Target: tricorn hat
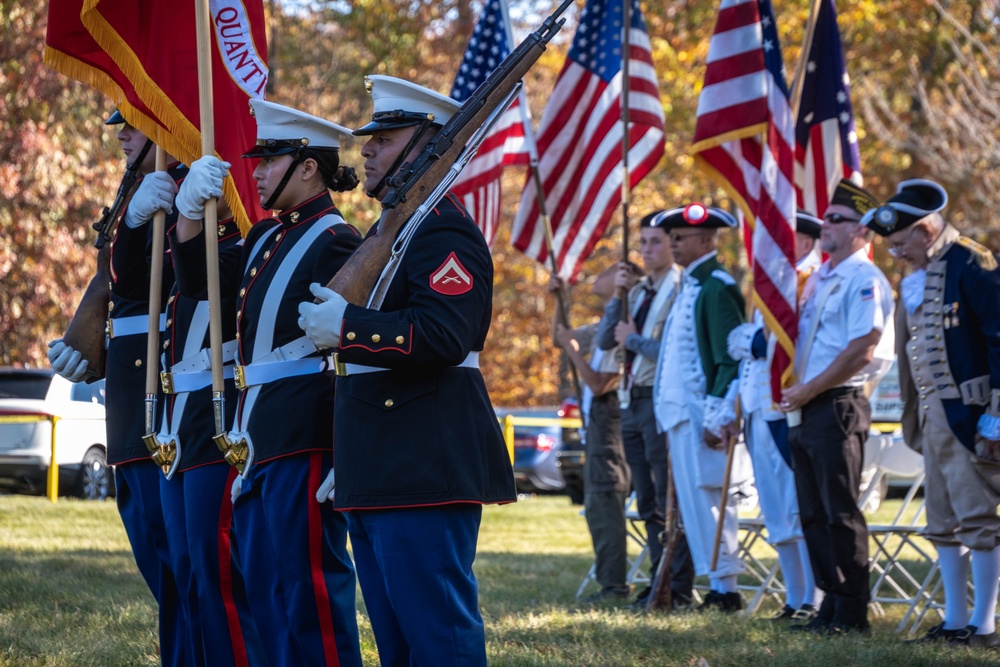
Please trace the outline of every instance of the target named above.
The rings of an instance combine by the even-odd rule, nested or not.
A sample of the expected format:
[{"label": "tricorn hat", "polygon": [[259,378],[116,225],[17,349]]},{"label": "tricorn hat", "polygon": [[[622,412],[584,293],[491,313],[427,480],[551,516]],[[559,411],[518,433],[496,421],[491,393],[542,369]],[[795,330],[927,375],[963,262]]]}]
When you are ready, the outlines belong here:
[{"label": "tricorn hat", "polygon": [[253,114],[256,118],[257,130],[256,144],[245,152],[241,157],[275,156],[292,153],[304,147],[316,150],[338,150],[342,140],[351,139],[351,131],[345,127],[289,107],[259,99],[249,99]]},{"label": "tricorn hat", "polygon": [[823,224],[823,220],[800,208],[796,213],[796,232],[804,234],[814,239],[818,239],[820,235]]},{"label": "tricorn hat", "polygon": [[924,179],[913,179],[899,183],[896,194],[892,195],[883,205],[866,213],[860,222],[882,236],[887,236],[908,227],[923,218],[944,208],[948,199],[947,194],[942,186],[935,182]]},{"label": "tricorn hat", "polygon": [[370,75],[365,77],[365,85],[373,100],[372,122],[352,132],[357,136],[370,135],[379,130],[388,130],[417,125],[426,121],[443,126],[461,107],[460,103],[444,95],[405,80],[383,75]]},{"label": "tricorn hat", "polygon": [[864,215],[868,210],[876,208],[879,204],[878,199],[860,186],[847,179],[842,179],[837,186],[831,199],[830,205],[839,205],[844,206],[854,211],[859,215]]},{"label": "tricorn hat", "polygon": [[649,226],[665,229],[686,228],[698,228],[713,229],[734,228],[738,226],[736,218],[729,213],[719,208],[711,207],[698,203],[691,203],[684,207],[662,211],[656,214],[651,220]]}]

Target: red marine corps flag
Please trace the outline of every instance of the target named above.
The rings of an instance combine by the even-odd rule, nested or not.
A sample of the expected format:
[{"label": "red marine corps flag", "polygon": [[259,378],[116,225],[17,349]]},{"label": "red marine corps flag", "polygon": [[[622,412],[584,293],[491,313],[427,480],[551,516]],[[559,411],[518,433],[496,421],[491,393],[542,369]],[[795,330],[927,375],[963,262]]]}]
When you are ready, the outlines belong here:
[{"label": "red marine corps flag", "polygon": [[[44,61],[51,67],[102,91],[121,109],[127,120],[168,152],[189,165],[201,155],[195,14],[194,4],[155,0],[51,0]],[[225,198],[244,233],[263,214],[252,173],[252,162],[238,158],[256,139],[256,125],[249,113],[248,98],[262,98],[267,81],[266,42],[262,0],[209,0],[213,32],[212,47],[213,87],[216,152],[233,166],[224,186]]]}]

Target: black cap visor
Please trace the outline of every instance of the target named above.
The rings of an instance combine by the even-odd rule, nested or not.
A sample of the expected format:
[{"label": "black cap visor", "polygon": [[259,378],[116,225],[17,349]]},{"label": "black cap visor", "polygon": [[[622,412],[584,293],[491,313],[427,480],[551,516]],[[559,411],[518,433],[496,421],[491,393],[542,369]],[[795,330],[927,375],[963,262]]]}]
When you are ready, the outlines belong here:
[{"label": "black cap visor", "polygon": [[427,120],[428,115],[423,113],[394,110],[395,111],[378,112],[373,114],[371,122],[364,126],[352,132],[353,136],[364,136],[373,134],[377,131],[396,129],[417,125]]}]

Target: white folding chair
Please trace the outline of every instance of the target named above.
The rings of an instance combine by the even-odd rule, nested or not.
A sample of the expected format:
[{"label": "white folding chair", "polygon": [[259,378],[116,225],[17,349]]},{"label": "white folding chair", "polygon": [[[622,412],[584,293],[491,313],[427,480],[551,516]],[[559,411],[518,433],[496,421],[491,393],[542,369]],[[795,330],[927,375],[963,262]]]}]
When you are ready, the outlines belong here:
[{"label": "white folding chair", "polygon": [[[923,527],[923,502],[913,503],[924,481],[923,457],[909,448],[903,439],[899,428],[892,433],[873,434],[871,439],[880,439],[875,460],[876,472],[860,498],[859,506],[864,508],[866,498],[882,489],[882,479],[888,474],[912,480],[900,508],[889,524],[869,524],[868,529],[872,546],[869,561],[871,571],[876,577],[871,587],[871,608],[875,614],[884,615],[884,604],[902,604],[908,607],[896,631],[904,631],[922,604],[926,606],[932,599],[934,582],[938,572],[935,554],[931,546],[921,534]],[[929,569],[922,577],[913,565],[913,561]]]},{"label": "white folding chair", "polygon": [[[639,547],[640,551],[636,557],[627,559],[628,569],[625,582],[630,585],[643,584],[650,584],[650,577],[642,570],[648,555],[648,544],[645,530],[640,524],[642,520],[636,507],[636,495],[634,490],[625,501],[626,534],[629,541]],[[596,580],[596,561],[590,567],[576,594],[576,598],[580,598],[590,583]],[[584,516],[584,510],[579,513]]]}]

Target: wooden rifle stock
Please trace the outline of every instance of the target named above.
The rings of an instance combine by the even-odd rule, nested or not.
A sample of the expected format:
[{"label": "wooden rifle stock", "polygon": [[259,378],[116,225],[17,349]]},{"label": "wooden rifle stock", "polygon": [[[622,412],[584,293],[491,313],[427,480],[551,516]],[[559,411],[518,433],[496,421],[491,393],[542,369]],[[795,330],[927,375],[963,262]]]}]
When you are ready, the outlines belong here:
[{"label": "wooden rifle stock", "polygon": [[390,260],[397,235],[422,206],[436,204],[432,197],[453,166],[467,150],[467,144],[497,107],[506,101],[526,72],[533,66],[565,20],[558,18],[574,0],[563,0],[560,6],[500,64],[424,148],[416,159],[401,166],[397,174],[388,179],[387,184],[390,188],[382,202],[385,209],[378,225],[377,233],[362,244],[327,285],[354,305],[365,306],[383,270]]},{"label": "wooden rifle stock", "polygon": [[[670,459],[668,454],[667,468],[666,511],[664,534],[664,548],[651,585],[650,593],[646,601],[646,611],[670,611],[672,604],[672,578],[670,566],[676,546],[680,537],[680,525],[677,513],[673,476]],[[654,538],[647,535],[647,540]],[[661,539],[659,535],[655,539]]]}]

